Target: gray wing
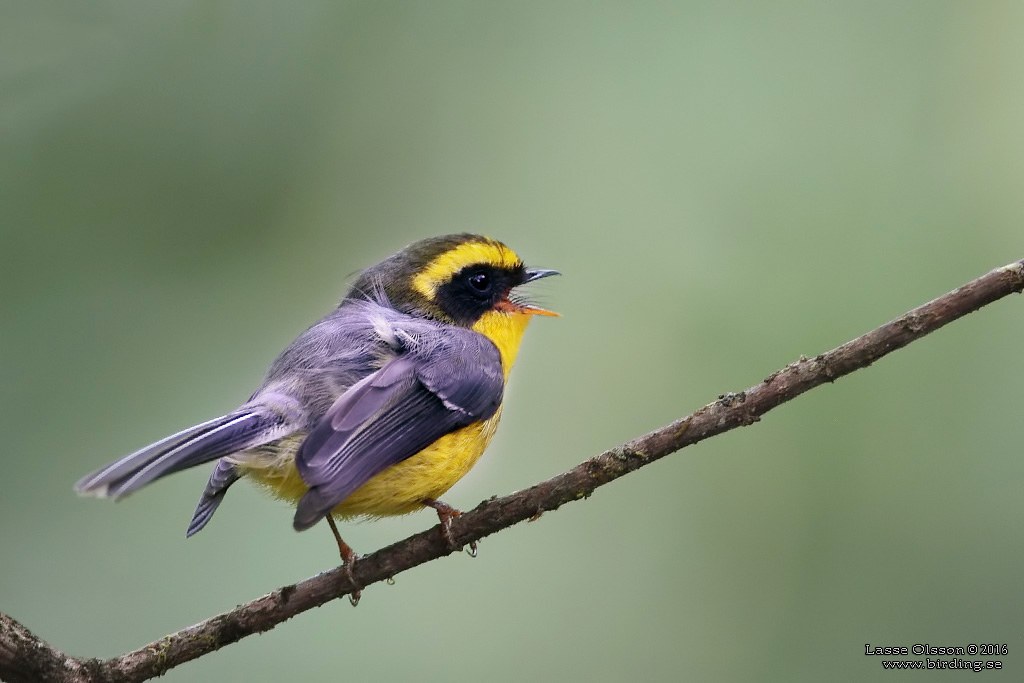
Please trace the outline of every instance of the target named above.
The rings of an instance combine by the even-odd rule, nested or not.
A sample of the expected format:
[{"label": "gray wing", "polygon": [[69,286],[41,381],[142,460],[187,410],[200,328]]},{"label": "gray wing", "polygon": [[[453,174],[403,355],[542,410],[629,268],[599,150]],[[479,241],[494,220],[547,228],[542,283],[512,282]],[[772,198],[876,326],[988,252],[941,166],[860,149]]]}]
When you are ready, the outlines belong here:
[{"label": "gray wing", "polygon": [[386,468],[410,457],[446,434],[494,415],[502,401],[503,379],[500,357],[496,347],[480,334],[467,330],[449,328],[442,334],[431,334],[429,339],[421,339],[411,352],[401,355],[354,385],[335,402],[306,438],[295,457],[302,480],[311,488],[298,503],[293,526],[302,531],[315,524],[363,484]]}]

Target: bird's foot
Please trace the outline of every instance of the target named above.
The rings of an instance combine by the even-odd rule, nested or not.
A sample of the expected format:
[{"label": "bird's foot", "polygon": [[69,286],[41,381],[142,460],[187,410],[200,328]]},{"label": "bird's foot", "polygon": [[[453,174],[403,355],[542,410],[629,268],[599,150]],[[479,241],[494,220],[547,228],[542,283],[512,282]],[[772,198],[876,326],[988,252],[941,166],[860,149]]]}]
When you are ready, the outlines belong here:
[{"label": "bird's foot", "polygon": [[355,565],[359,557],[352,549],[341,537],[337,529],[337,527],[332,517],[329,514],[326,518],[337,542],[339,551],[343,564],[343,571],[346,577],[354,589],[349,595],[350,604],[354,607],[358,605],[361,595],[362,586],[358,584],[354,576],[353,571]]},{"label": "bird's foot", "polygon": [[[441,526],[442,534],[451,550],[456,551],[463,548],[455,542],[451,530],[451,523],[452,519],[463,514],[461,511],[439,500],[427,498],[422,501],[423,505],[433,508],[437,513]],[[471,541],[468,546],[468,551],[471,557],[476,557],[477,553],[477,541]]]}]

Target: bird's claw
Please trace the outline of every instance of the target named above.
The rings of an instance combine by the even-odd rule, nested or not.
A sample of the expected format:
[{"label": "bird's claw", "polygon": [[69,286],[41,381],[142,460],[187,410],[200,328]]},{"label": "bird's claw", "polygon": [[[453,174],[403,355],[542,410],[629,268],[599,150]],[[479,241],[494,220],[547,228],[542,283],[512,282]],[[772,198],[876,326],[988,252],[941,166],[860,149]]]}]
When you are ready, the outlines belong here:
[{"label": "bird's claw", "polygon": [[[423,504],[434,509],[437,513],[440,522],[442,535],[451,551],[458,551],[464,547],[456,543],[451,530],[452,519],[463,514],[461,511],[441,501],[429,498],[422,500]],[[471,556],[476,557],[476,542],[474,541],[469,544]]]},{"label": "bird's claw", "polygon": [[356,580],[353,573],[354,566],[359,557],[353,553],[350,557],[344,558],[344,562],[342,569],[345,577],[354,588],[348,595],[349,602],[353,607],[357,606],[361,598],[362,586]]}]

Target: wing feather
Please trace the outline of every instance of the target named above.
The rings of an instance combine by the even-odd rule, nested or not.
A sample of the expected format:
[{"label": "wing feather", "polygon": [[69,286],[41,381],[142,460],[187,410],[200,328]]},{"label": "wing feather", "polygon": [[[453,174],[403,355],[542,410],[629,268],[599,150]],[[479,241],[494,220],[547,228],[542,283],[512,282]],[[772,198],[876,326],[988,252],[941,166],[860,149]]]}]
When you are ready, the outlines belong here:
[{"label": "wing feather", "polygon": [[412,351],[396,358],[379,370],[354,385],[336,401],[310,433],[296,455],[298,471],[310,490],[298,503],[294,522],[297,531],[309,528],[371,478],[385,469],[414,455],[444,435],[475,422],[492,417],[501,402],[504,387],[500,356],[495,345],[482,335],[468,330],[447,328],[419,341]]}]

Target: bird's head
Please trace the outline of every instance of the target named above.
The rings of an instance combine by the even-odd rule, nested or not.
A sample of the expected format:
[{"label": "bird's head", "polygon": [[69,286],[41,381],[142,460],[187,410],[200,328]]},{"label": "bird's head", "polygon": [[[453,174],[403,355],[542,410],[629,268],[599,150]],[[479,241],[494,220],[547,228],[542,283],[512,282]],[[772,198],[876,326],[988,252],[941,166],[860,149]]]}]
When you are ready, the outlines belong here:
[{"label": "bird's head", "polygon": [[430,238],[415,243],[361,273],[348,293],[347,298],[385,298],[393,308],[406,313],[472,328],[479,325],[486,314],[496,313],[505,316],[559,315],[527,303],[513,292],[520,285],[559,273],[553,270],[528,269],[515,253],[502,243],[482,236],[470,234],[458,234]]}]

